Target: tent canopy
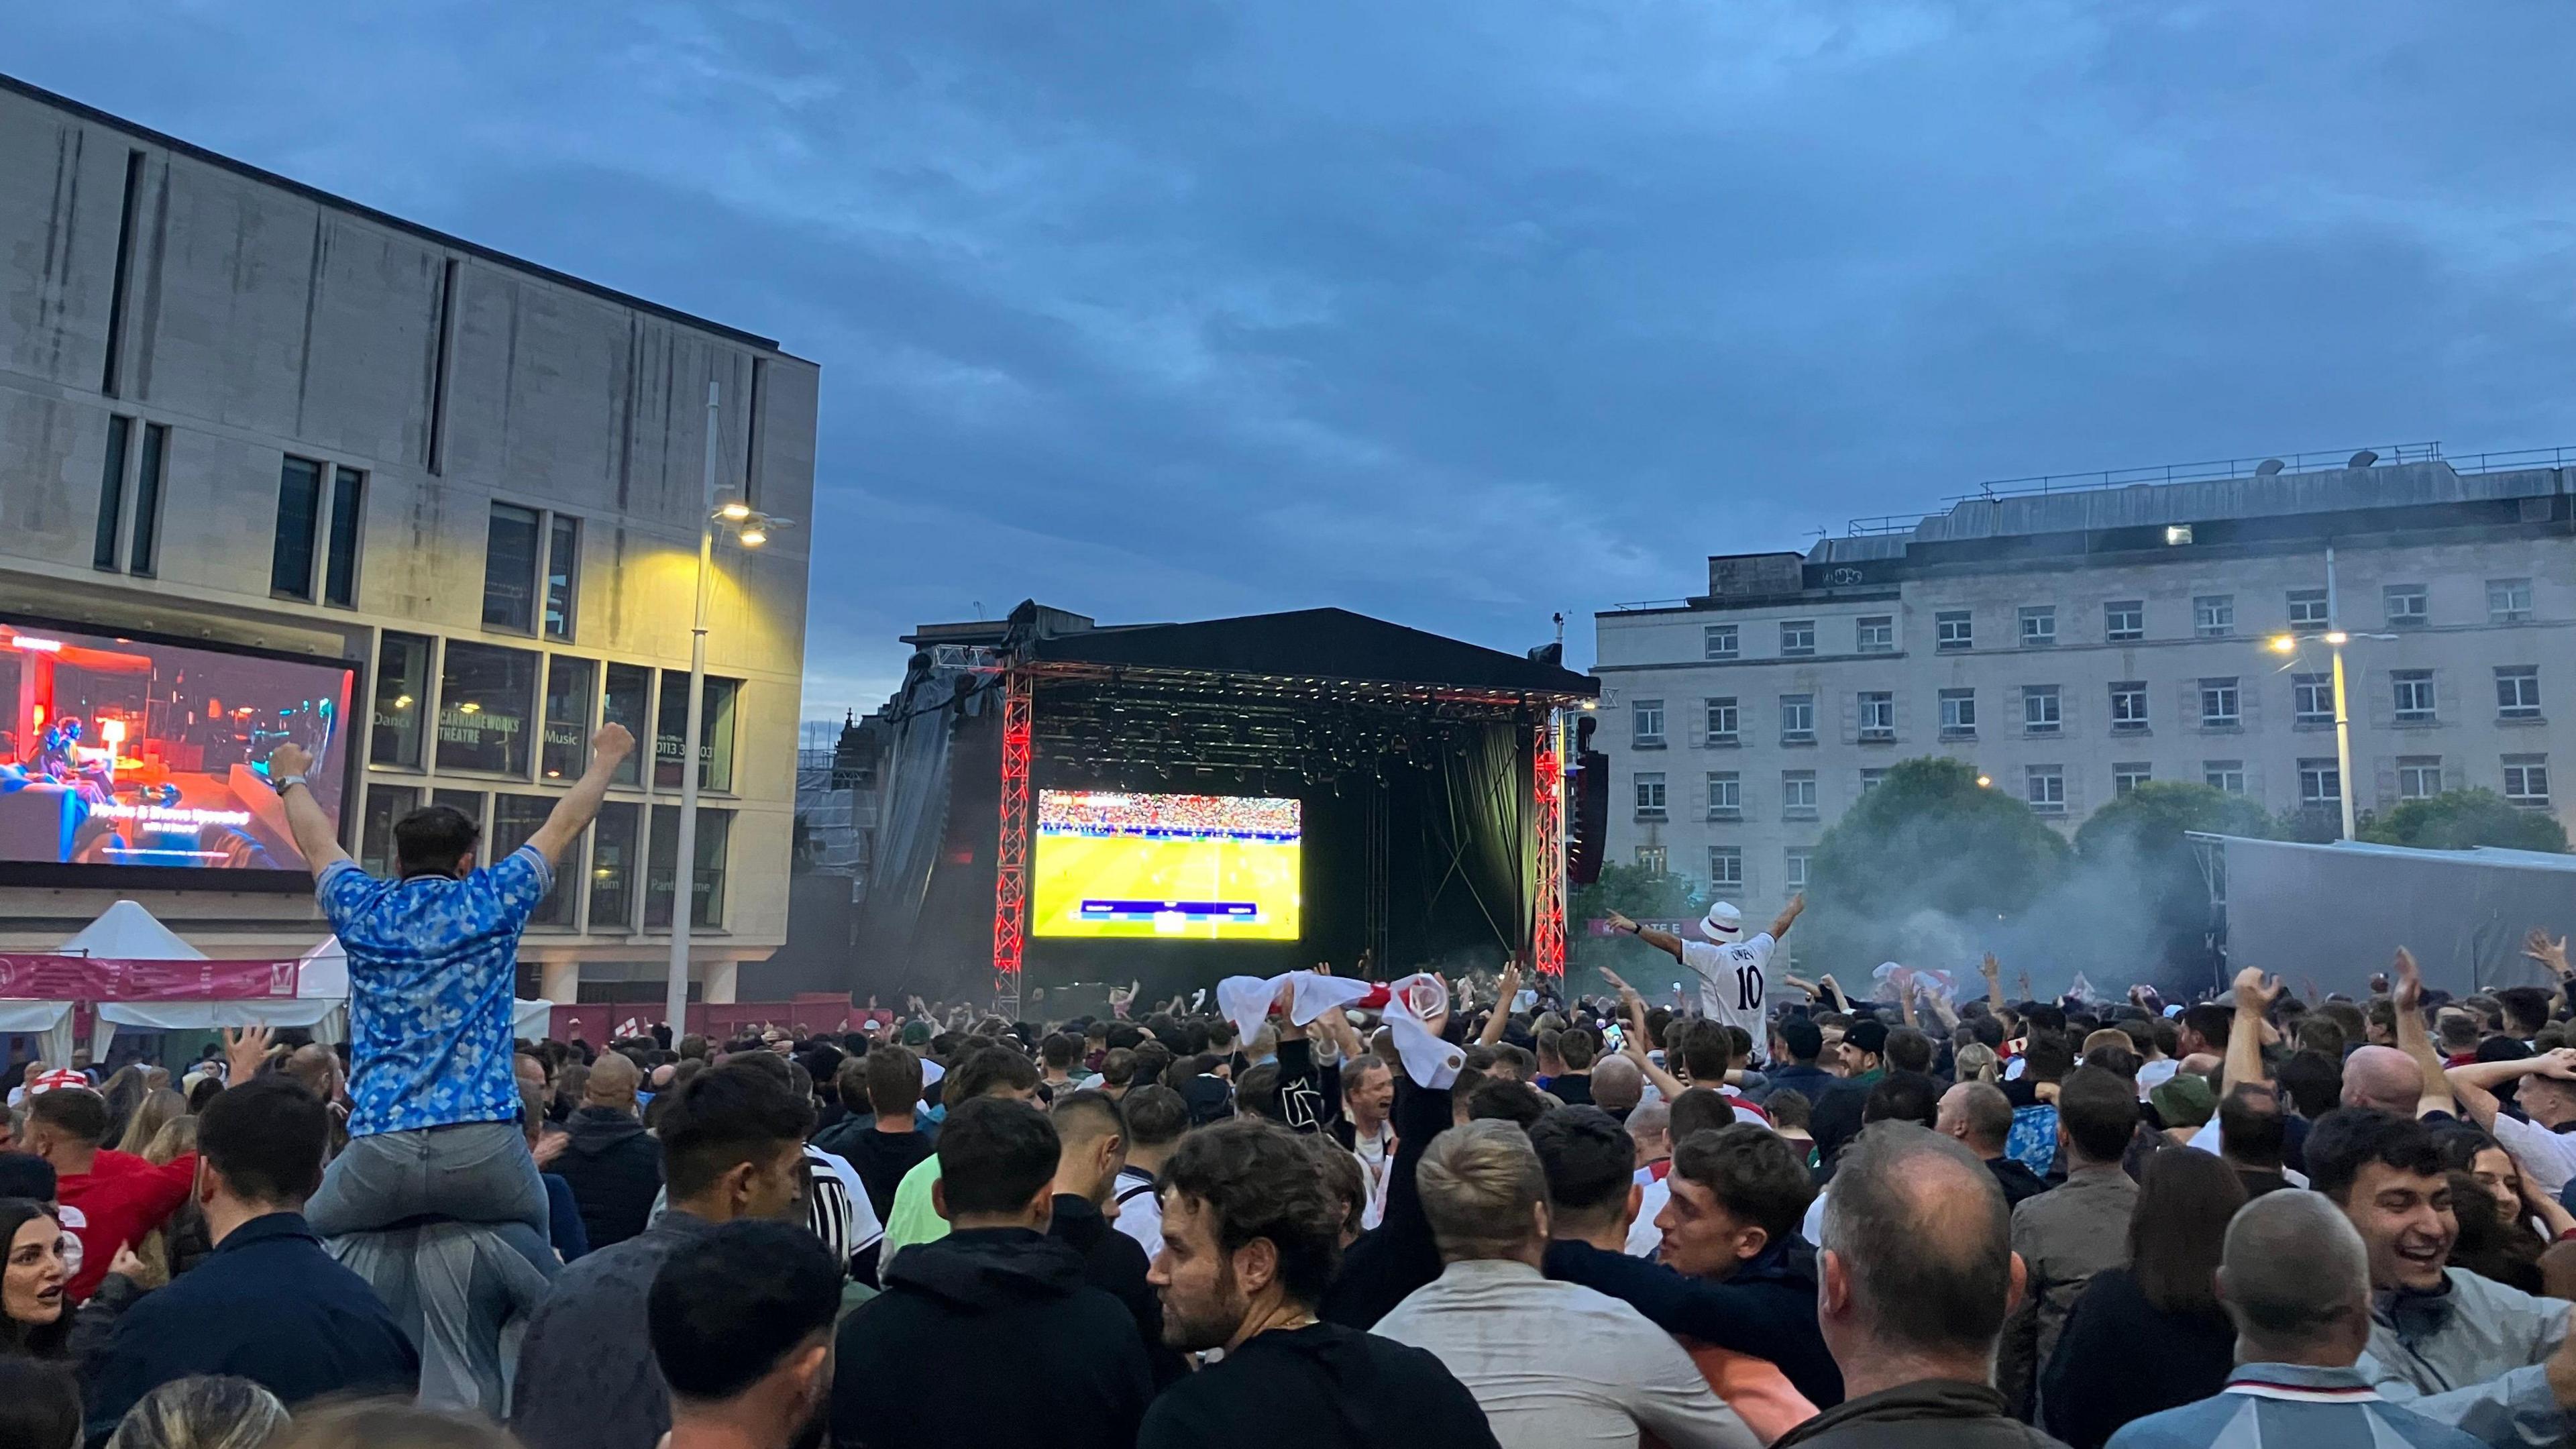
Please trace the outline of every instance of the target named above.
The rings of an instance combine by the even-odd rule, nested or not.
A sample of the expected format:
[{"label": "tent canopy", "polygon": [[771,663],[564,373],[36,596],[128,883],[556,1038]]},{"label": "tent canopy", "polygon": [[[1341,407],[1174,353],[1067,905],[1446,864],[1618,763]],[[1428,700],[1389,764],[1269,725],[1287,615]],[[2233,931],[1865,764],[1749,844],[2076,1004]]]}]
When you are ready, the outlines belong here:
[{"label": "tent canopy", "polygon": [[328,936],[301,957],[298,972],[297,997],[344,1000],[348,994],[348,963],[345,950],[335,936]]},{"label": "tent canopy", "polygon": [[207,960],[205,954],[168,929],[147,908],[129,899],[118,899],[87,926],[62,943],[59,952],[122,960]]}]

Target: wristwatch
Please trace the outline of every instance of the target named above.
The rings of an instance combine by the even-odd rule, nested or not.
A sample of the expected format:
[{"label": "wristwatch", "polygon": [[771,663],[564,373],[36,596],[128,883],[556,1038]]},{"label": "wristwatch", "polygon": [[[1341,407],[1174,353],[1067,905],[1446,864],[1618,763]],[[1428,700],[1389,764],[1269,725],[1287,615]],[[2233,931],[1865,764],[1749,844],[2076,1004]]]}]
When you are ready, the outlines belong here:
[{"label": "wristwatch", "polygon": [[304,786],[309,789],[309,783],[303,774],[291,774],[272,781],[272,789],[281,795],[288,786]]}]

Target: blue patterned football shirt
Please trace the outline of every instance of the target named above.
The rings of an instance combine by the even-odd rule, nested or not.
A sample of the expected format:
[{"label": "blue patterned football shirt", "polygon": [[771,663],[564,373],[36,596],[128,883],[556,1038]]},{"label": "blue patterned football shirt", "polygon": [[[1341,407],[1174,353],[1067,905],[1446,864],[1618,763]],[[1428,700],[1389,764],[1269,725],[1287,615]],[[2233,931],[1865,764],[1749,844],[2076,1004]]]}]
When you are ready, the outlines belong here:
[{"label": "blue patterned football shirt", "polygon": [[327,867],[317,880],[316,895],[348,956],[351,1136],[518,1119],[520,1103],[513,1062],[517,949],[524,923],[552,886],[552,868],[533,847],[523,846],[495,865],[458,879],[429,876],[379,881],[345,858]]}]

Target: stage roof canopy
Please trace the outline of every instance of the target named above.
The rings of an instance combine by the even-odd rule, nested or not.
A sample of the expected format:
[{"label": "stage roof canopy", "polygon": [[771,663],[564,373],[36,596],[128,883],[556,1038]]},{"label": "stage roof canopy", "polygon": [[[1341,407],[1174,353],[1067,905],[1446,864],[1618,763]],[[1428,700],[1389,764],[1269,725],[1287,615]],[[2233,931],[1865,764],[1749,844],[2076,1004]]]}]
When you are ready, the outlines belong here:
[{"label": "stage roof canopy", "polygon": [[1056,667],[1224,675],[1252,678],[1345,681],[1493,695],[1526,695],[1534,702],[1594,699],[1600,690],[1595,679],[1556,666],[1335,608],[1322,608],[1186,623],[1102,627],[1050,635],[1017,627],[1038,612],[1025,604],[1012,620],[1026,660],[1044,674]]}]

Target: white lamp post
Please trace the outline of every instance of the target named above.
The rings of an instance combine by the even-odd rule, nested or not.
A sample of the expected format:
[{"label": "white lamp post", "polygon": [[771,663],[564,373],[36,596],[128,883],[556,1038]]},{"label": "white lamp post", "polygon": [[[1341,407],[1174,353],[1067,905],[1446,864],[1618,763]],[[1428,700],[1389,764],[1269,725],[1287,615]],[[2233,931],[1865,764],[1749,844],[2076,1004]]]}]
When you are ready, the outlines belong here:
[{"label": "white lamp post", "polygon": [[711,381],[708,387],[704,468],[705,505],[697,557],[688,696],[683,732],[680,810],[676,834],[669,975],[666,991],[666,1017],[675,1039],[686,1034],[690,952],[695,898],[695,857],[708,617],[713,578],[713,551],[718,531],[730,533],[745,550],[762,546],[772,531],[791,525],[792,520],[763,514],[738,497],[718,496],[720,418],[718,385]]},{"label": "white lamp post", "polygon": [[2356,831],[2349,718],[2343,648],[2354,637],[2387,641],[2399,637],[2392,633],[2351,634],[2340,627],[2333,550],[2330,545],[2326,551],[2327,601],[2327,628],[2321,633],[2303,635],[2285,632],[2271,637],[2266,644],[2277,653],[2295,654],[2302,642],[2321,641],[2331,649],[2331,685],[2337,756],[2342,840],[2354,839]]}]

